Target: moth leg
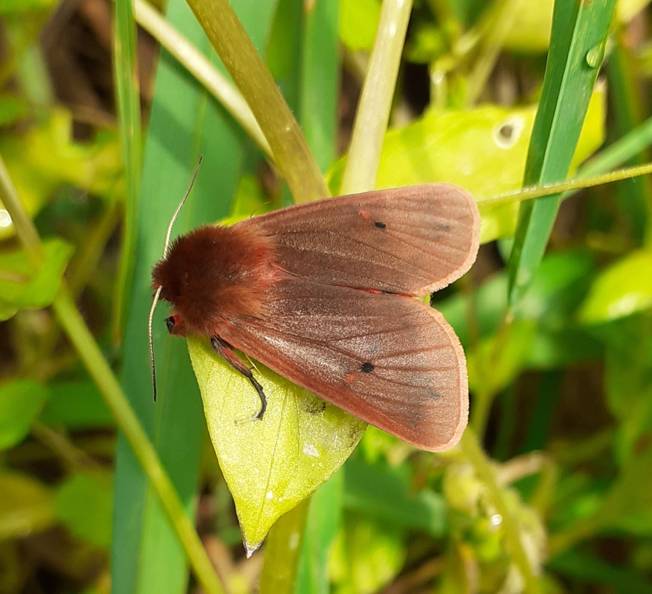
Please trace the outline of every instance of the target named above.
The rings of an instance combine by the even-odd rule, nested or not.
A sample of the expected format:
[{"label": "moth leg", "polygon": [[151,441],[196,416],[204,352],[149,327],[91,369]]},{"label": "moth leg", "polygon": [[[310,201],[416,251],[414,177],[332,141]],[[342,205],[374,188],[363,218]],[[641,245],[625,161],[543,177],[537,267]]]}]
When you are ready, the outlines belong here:
[{"label": "moth leg", "polygon": [[267,399],[262,386],[256,379],[250,369],[244,365],[229,343],[217,336],[211,337],[211,344],[214,350],[221,356],[237,371],[247,378],[256,391],[260,399],[261,405],[259,412],[255,416],[256,419],[262,420],[267,407]]}]

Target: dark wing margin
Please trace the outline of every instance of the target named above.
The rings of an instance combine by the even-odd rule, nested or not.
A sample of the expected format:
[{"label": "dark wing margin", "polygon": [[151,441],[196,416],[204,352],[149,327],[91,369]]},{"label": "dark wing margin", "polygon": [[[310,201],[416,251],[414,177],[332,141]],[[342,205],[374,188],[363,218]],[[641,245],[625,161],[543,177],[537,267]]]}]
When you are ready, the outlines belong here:
[{"label": "dark wing margin", "polygon": [[479,242],[479,214],[474,200],[468,193],[458,187],[446,184],[429,184],[374,191],[345,196],[273,212],[241,223],[255,226],[274,240],[278,264],[293,275],[328,284],[403,294],[422,295],[443,288],[464,274],[476,259]]},{"label": "dark wing margin", "polygon": [[223,338],[240,350],[296,383],[308,389],[339,407],[423,449],[435,451],[452,447],[458,440],[468,420],[468,390],[465,357],[458,339],[441,314],[410,297],[390,294],[375,295],[354,289],[321,284],[297,278],[280,282],[269,296],[266,317],[248,318],[226,325]]}]

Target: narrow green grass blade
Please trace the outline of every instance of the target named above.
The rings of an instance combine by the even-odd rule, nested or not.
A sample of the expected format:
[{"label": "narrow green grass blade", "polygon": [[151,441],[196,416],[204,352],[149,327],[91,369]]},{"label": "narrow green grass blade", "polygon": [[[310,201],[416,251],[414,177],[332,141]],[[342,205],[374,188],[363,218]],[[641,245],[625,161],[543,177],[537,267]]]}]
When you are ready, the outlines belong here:
[{"label": "narrow green grass blade", "polygon": [[[164,329],[162,311],[155,320],[155,337],[159,375],[159,401],[153,405],[147,352],[146,323],[151,294],[150,273],[152,264],[161,257],[165,230],[170,217],[187,187],[190,173],[200,153],[205,157],[193,194],[175,226],[175,235],[199,224],[213,221],[227,214],[244,159],[240,133],[216,102],[168,54],[162,53],[149,125],[138,224],[138,241],[136,246],[134,280],[130,294],[124,348],[123,385],[136,411],[158,450],[161,459],[190,513],[197,487],[200,448],[205,428],[195,380],[189,365],[185,342],[168,336]],[[115,484],[115,508],[113,533],[112,586],[115,594],[163,592],[185,592],[187,579],[186,560],[153,493],[126,443],[121,439],[118,447]],[[201,49],[211,55],[210,45],[183,0],[173,0],[169,6],[169,20]],[[245,15],[243,19],[254,24],[254,34],[259,41],[266,35],[272,12],[266,1],[242,0],[235,7]]]},{"label": "narrow green grass blade", "polygon": [[[607,35],[616,0],[596,0],[589,2],[570,2],[558,0],[555,4],[551,42],[541,98],[530,145],[524,178],[524,185],[543,184],[562,180],[566,176],[579,136],[592,90],[602,62]],[[509,303],[513,306],[523,294],[542,258],[559,206],[560,196],[553,196],[534,202],[521,204],[513,249],[509,264]]]},{"label": "narrow green grass blade", "polygon": [[[608,79],[613,111],[613,132],[616,137],[623,136],[633,130],[641,123],[642,107],[638,91],[638,82],[634,68],[632,51],[625,45],[622,33],[617,36],[617,42],[612,50],[607,66]],[[618,183],[614,188],[615,197],[635,241],[640,244],[649,233],[649,228],[650,178],[642,177]],[[645,153],[640,153],[626,164],[631,165],[639,165],[647,161]]]},{"label": "narrow green grass blade", "polygon": [[133,15],[131,0],[116,0],[115,5],[114,54],[114,71],[116,87],[116,100],[119,119],[119,129],[126,182],[126,192],[124,204],[123,231],[118,279],[115,289],[112,328],[114,342],[119,343],[124,326],[125,304],[134,267],[136,232],[136,217],[142,160],[142,141],[141,137],[139,85],[137,75],[136,50],[136,27]]}]

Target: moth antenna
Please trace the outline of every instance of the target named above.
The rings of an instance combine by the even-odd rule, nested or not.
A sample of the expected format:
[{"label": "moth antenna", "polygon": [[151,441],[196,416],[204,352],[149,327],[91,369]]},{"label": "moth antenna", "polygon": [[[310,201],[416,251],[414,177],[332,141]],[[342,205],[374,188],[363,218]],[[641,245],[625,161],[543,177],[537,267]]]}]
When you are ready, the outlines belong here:
[{"label": "moth antenna", "polygon": [[163,258],[164,258],[168,255],[170,240],[172,229],[177,217],[189,196],[193,187],[203,160],[203,156],[200,154],[198,161],[193,170],[189,185],[182,199],[173,214],[168,225],[164,243]]},{"label": "moth antenna", "polygon": [[[153,319],[156,307],[163,287],[159,285],[154,295],[148,319],[148,341],[152,379],[153,398],[156,403],[157,397],[156,368],[154,346],[153,335]],[[200,155],[192,173],[189,185],[183,197],[174,212],[169,222],[166,233],[163,252],[163,258],[167,257],[169,250],[170,239],[173,226],[177,217],[189,196],[193,187],[204,157]]]},{"label": "moth antenna", "polygon": [[152,377],[153,399],[155,403],[157,399],[156,367],[154,347],[153,336],[153,319],[156,306],[159,300],[162,289],[160,285],[156,290],[152,301],[152,305],[149,313],[148,322],[148,342]]}]

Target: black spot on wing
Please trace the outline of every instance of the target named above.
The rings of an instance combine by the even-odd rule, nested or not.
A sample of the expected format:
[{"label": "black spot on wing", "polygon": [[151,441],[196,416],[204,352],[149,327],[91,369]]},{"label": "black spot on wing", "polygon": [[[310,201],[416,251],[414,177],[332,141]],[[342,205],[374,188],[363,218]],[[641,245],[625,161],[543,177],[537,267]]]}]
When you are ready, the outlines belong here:
[{"label": "black spot on wing", "polygon": [[386,224],[380,221],[377,221],[374,223],[376,227],[380,229],[384,229],[386,228]]},{"label": "black spot on wing", "polygon": [[370,362],[365,362],[361,365],[360,370],[364,373],[370,373],[375,369],[374,365]]}]

